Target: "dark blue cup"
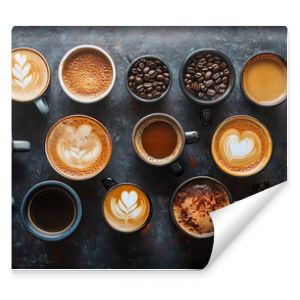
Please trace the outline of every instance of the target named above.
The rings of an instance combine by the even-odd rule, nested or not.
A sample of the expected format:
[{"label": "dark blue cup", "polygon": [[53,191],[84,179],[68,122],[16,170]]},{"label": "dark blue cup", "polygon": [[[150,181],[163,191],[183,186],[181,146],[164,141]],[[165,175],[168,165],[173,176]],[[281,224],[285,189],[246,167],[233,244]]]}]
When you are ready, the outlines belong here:
[{"label": "dark blue cup", "polygon": [[69,236],[76,229],[80,222],[82,215],[82,207],[80,199],[78,195],[73,188],[66,184],[58,181],[49,180],[49,181],[40,182],[32,187],[23,198],[20,211],[22,220],[27,229],[34,235],[39,238],[46,241],[59,241]]}]

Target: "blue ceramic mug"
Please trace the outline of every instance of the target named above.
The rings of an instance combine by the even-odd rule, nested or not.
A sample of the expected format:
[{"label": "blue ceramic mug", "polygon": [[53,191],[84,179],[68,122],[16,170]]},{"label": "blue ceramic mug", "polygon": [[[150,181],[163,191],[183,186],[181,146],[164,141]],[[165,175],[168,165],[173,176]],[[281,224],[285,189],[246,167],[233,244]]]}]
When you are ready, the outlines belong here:
[{"label": "blue ceramic mug", "polygon": [[80,222],[82,215],[82,205],[79,197],[75,190],[68,185],[62,182],[50,180],[50,181],[41,182],[35,185],[27,192],[22,201],[21,208],[21,217],[23,222],[26,227],[32,234],[41,239],[47,241],[58,241],[67,237],[76,229]]}]

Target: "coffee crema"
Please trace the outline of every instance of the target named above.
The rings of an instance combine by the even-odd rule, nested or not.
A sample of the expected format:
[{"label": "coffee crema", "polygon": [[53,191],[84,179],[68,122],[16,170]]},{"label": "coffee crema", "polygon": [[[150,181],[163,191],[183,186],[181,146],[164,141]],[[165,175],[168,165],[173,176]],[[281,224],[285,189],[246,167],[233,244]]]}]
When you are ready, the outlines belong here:
[{"label": "coffee crema", "polygon": [[213,222],[210,217],[209,213],[226,206],[230,204],[230,197],[228,193],[222,185],[208,178],[195,178],[183,185],[176,194],[174,198],[172,208],[174,217],[178,225],[186,232],[195,237],[204,237],[214,232]]},{"label": "coffee crema", "polygon": [[99,122],[91,117],[80,115],[75,115],[66,117],[56,123],[50,130],[47,137],[45,146],[48,159],[53,168],[59,173],[67,178],[80,180],[81,179],[87,179],[96,175],[102,171],[108,163],[110,159],[112,151],[112,145],[110,136],[105,127]]},{"label": "coffee crema", "polygon": [[183,130],[181,128],[173,118],[167,115],[159,114],[152,114],[140,120],[135,129],[133,135],[133,145],[138,155],[144,160],[151,164],[160,166],[168,164],[174,161],[180,154],[184,146]]},{"label": "coffee crema", "polygon": [[103,201],[102,206],[103,212],[105,219],[110,226],[116,230],[123,232],[133,232],[138,230],[143,227],[148,220],[151,212],[151,205],[147,195],[139,188],[135,185],[127,183],[123,184],[119,184],[108,191]]},{"label": "coffee crema", "polygon": [[285,100],[287,95],[287,67],[285,62],[277,55],[270,53],[263,53],[255,56],[248,61],[245,66],[242,75],[242,83],[245,94],[249,99],[258,104],[265,106],[270,106],[278,104]]},{"label": "coffee crema", "polygon": [[12,98],[17,101],[21,101],[25,102],[34,100],[41,96],[44,93],[48,86],[50,78],[50,72],[48,64],[42,54],[35,50],[28,48],[17,48],[12,51]]},{"label": "coffee crema", "polygon": [[90,48],[80,48],[71,54],[64,62],[62,68],[62,78],[65,85],[71,94],[84,99],[90,100],[98,97],[106,92],[112,84],[113,78],[113,68],[111,63],[107,57],[96,49]]},{"label": "coffee crema", "polygon": [[264,168],[269,161],[272,153],[272,142],[270,134],[265,126],[259,121],[253,117],[240,115],[229,118],[222,122],[218,127],[213,137],[211,149],[214,160],[219,167],[225,172],[234,176],[247,176],[255,174]]}]

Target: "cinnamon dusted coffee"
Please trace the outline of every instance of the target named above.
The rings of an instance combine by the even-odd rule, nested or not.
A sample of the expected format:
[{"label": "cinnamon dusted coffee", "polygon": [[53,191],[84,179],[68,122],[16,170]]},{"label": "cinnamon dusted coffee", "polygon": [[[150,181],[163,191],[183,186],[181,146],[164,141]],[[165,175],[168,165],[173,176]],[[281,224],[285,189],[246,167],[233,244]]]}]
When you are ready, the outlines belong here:
[{"label": "cinnamon dusted coffee", "polygon": [[196,177],[190,180],[189,180],[180,187],[174,198],[172,207],[175,220],[179,227],[189,234],[195,237],[203,237],[212,233],[214,229],[212,221],[209,214],[211,212],[226,206],[230,204],[230,197],[229,193],[223,185],[213,179],[206,177]]},{"label": "cinnamon dusted coffee", "polygon": [[83,100],[89,100],[98,98],[110,88],[113,82],[114,74],[112,63],[104,52],[100,51],[99,48],[88,46],[90,47],[80,47],[69,55],[63,63],[61,73],[63,82],[67,90],[73,95]]},{"label": "cinnamon dusted coffee", "polygon": [[57,122],[50,130],[46,139],[45,147],[47,156],[50,163],[53,168],[64,177],[76,180],[88,179],[95,176],[103,170],[108,163],[110,159],[112,151],[112,144],[110,136],[105,127],[98,121],[90,117],[82,115],[72,115],[64,118]]}]

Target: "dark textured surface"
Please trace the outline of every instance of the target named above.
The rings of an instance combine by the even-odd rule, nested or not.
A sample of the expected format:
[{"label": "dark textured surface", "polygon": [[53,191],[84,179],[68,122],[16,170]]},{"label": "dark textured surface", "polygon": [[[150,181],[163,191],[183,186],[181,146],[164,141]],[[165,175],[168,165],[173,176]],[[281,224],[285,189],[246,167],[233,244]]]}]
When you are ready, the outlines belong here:
[{"label": "dark textured surface", "polygon": [[[12,192],[16,201],[12,211],[12,268],[202,268],[208,262],[214,239],[198,240],[192,239],[179,232],[173,224],[169,211],[169,201],[174,190],[184,180],[197,175],[209,175],[222,181],[230,190],[235,201],[244,198],[254,193],[256,186],[266,180],[272,186],[286,180],[286,103],[276,107],[267,109],[254,106],[245,100],[240,91],[239,75],[244,62],[255,53],[262,51],[273,51],[286,58],[286,28],[282,27],[150,27],[139,28],[99,27],[15,27],[12,33],[12,47],[26,46],[34,48],[42,52],[48,61],[51,69],[51,83],[47,92],[50,114],[46,119],[40,115],[33,104],[12,103],[13,119],[12,126],[14,139],[26,139],[32,142],[32,151],[28,153],[13,153],[12,172]],[[99,119],[108,128],[113,140],[113,156],[107,168],[96,178],[83,182],[70,181],[55,173],[47,162],[44,151],[44,140],[48,130],[53,123],[62,117],[75,113],[86,114]],[[249,178],[239,179],[227,176],[217,169],[210,155],[210,143],[213,131],[217,124],[224,119],[235,114],[248,114],[256,117],[265,123],[273,136],[274,144],[273,155],[269,164],[262,172]],[[30,187],[39,182],[48,179],[60,180],[70,185],[78,192],[83,204],[83,219],[77,230],[68,239],[55,243],[44,242],[31,235],[20,222],[19,209],[22,198]],[[189,53],[199,48],[216,48],[229,56],[236,70],[237,79],[233,92],[225,102],[215,107],[213,125],[208,128],[201,128],[197,112],[194,105],[187,101],[179,88],[178,79],[178,71],[182,62]],[[79,104],[69,99],[60,88],[57,76],[57,70],[60,60],[69,49],[77,45],[86,43],[98,45],[110,53],[115,62],[117,71],[117,79],[111,94],[104,101],[94,104]],[[142,117],[153,112],[169,113],[179,120],[185,130],[199,130],[200,143],[187,145],[181,159],[185,167],[185,173],[177,178],[173,176],[168,168],[154,168],[146,165],[135,155],[131,142],[131,133],[135,123]],[[116,233],[106,226],[100,213],[100,204],[105,191],[99,180],[105,175],[113,176],[117,182],[128,181],[142,185],[151,196],[154,210],[151,222],[142,232],[131,235],[124,235]],[[124,78],[129,56],[133,58],[145,54],[155,54],[170,64],[174,80],[171,89],[166,97],[160,103],[147,105],[135,101],[125,89]]]}]

